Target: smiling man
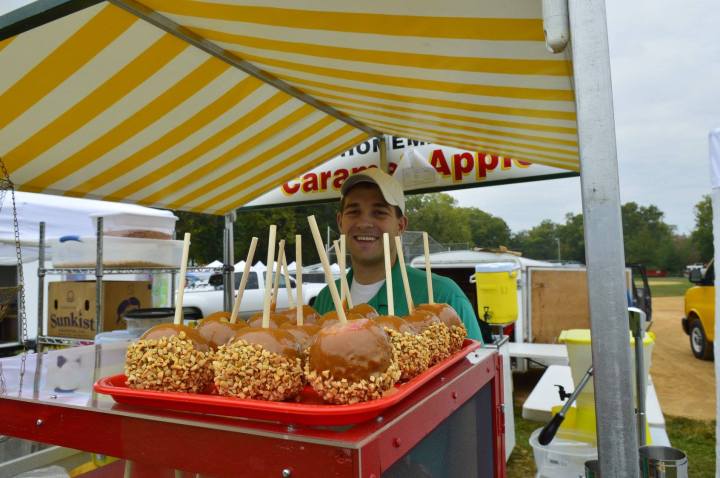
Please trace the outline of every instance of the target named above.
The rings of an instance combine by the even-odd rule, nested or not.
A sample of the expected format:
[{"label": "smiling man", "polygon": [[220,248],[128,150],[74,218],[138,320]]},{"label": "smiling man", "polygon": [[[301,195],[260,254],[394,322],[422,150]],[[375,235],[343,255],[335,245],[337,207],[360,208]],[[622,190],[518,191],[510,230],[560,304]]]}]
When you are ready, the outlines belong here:
[{"label": "smiling man", "polygon": [[[405,297],[399,263],[393,237],[403,234],[409,222],[405,214],[405,201],[402,186],[391,176],[377,168],[369,168],[348,178],[342,185],[340,209],[337,215],[337,222],[340,232],[346,235],[347,250],[350,256],[352,267],[348,275],[348,280],[353,304],[367,303],[376,309],[379,314],[387,314],[387,293],[385,285],[384,255],[382,236],[386,231],[390,237],[390,251],[392,267],[393,294],[395,314],[401,316],[408,315],[407,301]],[[464,293],[451,279],[433,274],[433,293],[435,302],[449,304],[454,308],[465,325],[470,339],[482,340],[474,310]],[[406,266],[407,273],[414,304],[428,303],[428,293],[425,272]],[[314,304],[315,309],[321,314],[335,309],[327,286],[318,296]]]}]

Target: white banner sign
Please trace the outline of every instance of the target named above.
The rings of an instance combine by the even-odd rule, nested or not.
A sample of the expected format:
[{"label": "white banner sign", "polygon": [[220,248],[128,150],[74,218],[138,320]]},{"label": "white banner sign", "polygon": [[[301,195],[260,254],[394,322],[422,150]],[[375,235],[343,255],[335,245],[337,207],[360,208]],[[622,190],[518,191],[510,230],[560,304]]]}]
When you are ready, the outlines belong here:
[{"label": "white banner sign", "polygon": [[[406,193],[442,191],[468,187],[476,187],[497,183],[519,182],[554,177],[574,176],[578,173],[561,169],[529,163],[506,157],[442,146],[396,137],[386,137],[388,152],[387,157],[389,171],[402,183]],[[339,191],[347,176],[367,168],[380,166],[379,140],[373,139],[359,144],[337,157],[290,181],[249,203],[245,207],[261,207],[313,201],[326,201],[339,198]]]}]

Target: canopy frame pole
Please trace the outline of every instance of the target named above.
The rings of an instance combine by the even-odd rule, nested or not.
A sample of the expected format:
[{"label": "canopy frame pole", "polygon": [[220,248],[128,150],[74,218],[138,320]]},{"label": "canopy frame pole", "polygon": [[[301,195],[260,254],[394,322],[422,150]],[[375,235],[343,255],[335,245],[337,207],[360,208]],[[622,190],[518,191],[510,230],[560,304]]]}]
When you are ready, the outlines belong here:
[{"label": "canopy frame pole", "polygon": [[387,156],[388,158],[388,147],[386,137],[382,135],[378,137],[379,148],[379,153],[380,169],[385,172],[389,173],[389,166]]},{"label": "canopy frame pole", "polygon": [[235,293],[234,281],[234,223],[236,219],[236,213],[233,211],[224,216],[225,222],[223,240],[223,255],[224,259],[223,280],[223,311],[231,312],[234,301],[234,291]]},{"label": "canopy frame pole", "polygon": [[639,476],[639,458],[633,395],[624,256],[617,158],[605,4],[604,0],[569,0],[569,10],[577,111],[584,227],[592,339],[592,357],[595,370],[594,387],[600,474],[605,478],[625,478]]},{"label": "canopy frame pole", "polygon": [[207,40],[176,23],[164,16],[133,0],[108,0],[114,5],[129,12],[134,15],[215,57],[248,74],[299,100],[308,104],[332,117],[364,132],[370,136],[381,136],[381,132],[337,110],[331,106],[309,95],[280,79],[266,72],[249,62]]}]

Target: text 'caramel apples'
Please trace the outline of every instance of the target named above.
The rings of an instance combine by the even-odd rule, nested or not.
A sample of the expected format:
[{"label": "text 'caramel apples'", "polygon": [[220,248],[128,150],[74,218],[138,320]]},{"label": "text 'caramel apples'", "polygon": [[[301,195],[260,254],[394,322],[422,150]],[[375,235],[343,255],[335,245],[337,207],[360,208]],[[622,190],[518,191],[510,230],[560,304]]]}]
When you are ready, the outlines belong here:
[{"label": "text 'caramel apples'", "polygon": [[395,362],[392,346],[388,337],[382,328],[369,319],[364,318],[335,324],[322,328],[317,334],[310,348],[305,370],[308,382],[325,401],[336,404],[350,404],[380,398],[385,391],[389,390],[400,377],[400,371]]}]

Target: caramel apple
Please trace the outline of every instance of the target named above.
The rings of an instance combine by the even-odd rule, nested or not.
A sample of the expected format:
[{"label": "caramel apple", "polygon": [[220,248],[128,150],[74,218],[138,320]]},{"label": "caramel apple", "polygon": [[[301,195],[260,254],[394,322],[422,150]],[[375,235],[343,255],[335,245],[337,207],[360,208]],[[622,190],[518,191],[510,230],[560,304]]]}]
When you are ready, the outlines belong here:
[{"label": "caramel apple", "polygon": [[448,327],[434,314],[426,310],[415,309],[410,315],[404,317],[407,322],[415,328],[418,333],[426,338],[430,353],[430,366],[442,361],[450,355],[450,333]]},{"label": "caramel apple", "polygon": [[422,304],[417,306],[417,310],[425,310],[434,314],[448,327],[450,335],[450,348],[451,354],[460,350],[467,335],[467,331],[462,321],[453,307],[445,303],[434,303],[432,304]]},{"label": "caramel apple", "polygon": [[290,322],[287,322],[281,325],[280,329],[288,332],[292,334],[301,351],[305,351],[310,345],[312,340],[321,327],[315,324],[311,324],[297,325]]},{"label": "caramel apple", "polygon": [[393,349],[390,341],[383,329],[371,320],[363,318],[335,324],[324,327],[318,332],[310,348],[305,370],[307,381],[325,401],[336,404],[350,404],[380,398],[384,392],[390,389],[399,378],[401,373],[394,359]]},{"label": "caramel apple", "polygon": [[400,317],[393,315],[382,315],[373,319],[376,324],[384,328],[390,339],[395,354],[395,358],[401,373],[400,380],[407,380],[423,372],[429,367],[430,361],[430,349],[425,336],[417,333],[413,327]]},{"label": "caramel apple", "polygon": [[366,303],[361,303],[363,304],[358,304],[351,308],[348,312],[350,314],[357,314],[362,316],[366,318],[374,318],[379,316],[378,312],[370,305]]},{"label": "caramel apple", "polygon": [[129,345],[126,356],[125,373],[128,387],[140,390],[149,390],[191,392],[197,393],[205,391],[212,382],[211,358],[210,345],[195,329],[179,324],[160,324],[150,329],[137,341]]},{"label": "caramel apple", "polygon": [[[281,313],[271,313],[270,316],[269,328],[279,328],[283,324],[289,321],[288,317]],[[262,322],[263,316],[262,311],[251,316],[247,321],[247,325],[252,328],[262,328]]]},{"label": "caramel apple", "polygon": [[[303,324],[316,324],[320,316],[315,310],[312,306],[306,305],[302,305]],[[292,307],[279,312],[278,313],[286,316],[289,322],[295,323],[297,315],[296,307]]]},{"label": "caramel apple", "polygon": [[216,311],[205,317],[202,319],[213,319],[222,318],[227,319],[228,323],[231,317],[231,313],[224,311]]},{"label": "caramel apple", "polygon": [[[318,319],[316,324],[323,328],[336,324],[340,322],[337,311],[335,310],[331,310],[324,314]],[[346,314],[347,319],[348,321],[355,320],[363,319],[364,317],[358,314]]]},{"label": "caramel apple", "polygon": [[191,341],[195,349],[201,352],[208,352],[210,349],[209,343],[198,333],[196,329],[181,324],[163,323],[152,327],[144,333],[140,338],[140,340],[158,340],[164,337],[178,336],[182,333],[184,333],[184,338]]},{"label": "caramel apple", "polygon": [[209,344],[214,351],[221,345],[226,344],[234,335],[239,330],[248,326],[243,322],[230,323],[229,313],[224,312],[220,313],[217,312],[199,321],[195,329]]},{"label": "caramel apple", "polygon": [[219,394],[233,396],[245,399],[256,399],[282,401],[297,395],[303,387],[303,377],[299,350],[293,335],[286,330],[278,328],[254,328],[248,327],[238,331],[228,344],[219,347],[212,365],[215,373],[214,381]]}]

